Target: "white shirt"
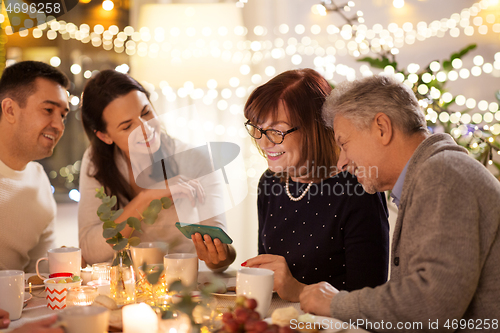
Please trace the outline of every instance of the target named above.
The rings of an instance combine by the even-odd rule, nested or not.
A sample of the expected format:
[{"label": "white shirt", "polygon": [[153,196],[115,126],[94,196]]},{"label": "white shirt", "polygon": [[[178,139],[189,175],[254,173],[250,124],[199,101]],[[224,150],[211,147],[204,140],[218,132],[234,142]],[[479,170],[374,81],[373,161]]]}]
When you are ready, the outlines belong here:
[{"label": "white shirt", "polygon": [[[170,244],[169,253],[189,252],[194,253],[195,249],[192,241],[184,236],[175,226],[175,222],[198,223],[219,227],[226,231],[226,225],[224,212],[223,179],[213,174],[204,176],[202,173],[195,177],[192,171],[198,167],[204,161],[181,158],[177,160],[179,174],[190,174],[192,179],[197,178],[201,183],[206,194],[211,194],[206,196],[204,204],[197,203],[196,207],[192,207],[188,199],[177,199],[169,209],[160,211],[156,222],[152,225],[141,224],[143,233],[134,231],[133,236],[139,237],[143,242],[162,241]],[[82,254],[87,263],[91,264],[111,260],[114,252],[102,235],[102,222],[97,215],[97,210],[101,203],[101,199],[95,198],[95,189],[103,186],[93,177],[88,176],[88,170],[93,167],[90,160],[90,148],[85,152],[82,162],[80,177],[80,192],[81,196],[78,215],[80,248],[82,249]],[[127,181],[129,180],[127,162],[120,152],[115,150],[115,161],[120,172]],[[178,140],[175,140],[175,154],[188,150],[190,146]]]},{"label": "white shirt", "polygon": [[56,204],[52,192],[50,182],[42,166],[36,162],[29,162],[23,171],[18,171],[11,169],[0,160],[0,269],[6,269],[23,270],[27,272],[34,272],[37,259],[46,255],[48,249],[55,247],[53,233],[56,214]]}]

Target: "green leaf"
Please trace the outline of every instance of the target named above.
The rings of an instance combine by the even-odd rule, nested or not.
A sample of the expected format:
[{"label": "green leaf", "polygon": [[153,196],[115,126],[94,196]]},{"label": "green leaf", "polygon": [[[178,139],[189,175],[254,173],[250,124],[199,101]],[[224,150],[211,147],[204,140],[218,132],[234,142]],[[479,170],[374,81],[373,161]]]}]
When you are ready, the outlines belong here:
[{"label": "green leaf", "polygon": [[128,244],[131,246],[136,246],[140,244],[141,242],[140,238],[138,237],[132,237],[128,239]]},{"label": "green leaf", "polygon": [[97,215],[100,216],[104,213],[107,212],[111,212],[111,208],[109,207],[105,204],[101,204],[98,209],[97,211]]},{"label": "green leaf", "polygon": [[458,58],[460,58],[464,56],[468,53],[473,50],[477,47],[477,44],[470,44],[458,52]]},{"label": "green leaf", "polygon": [[500,90],[498,90],[495,94],[496,99],[500,102]]},{"label": "green leaf", "polygon": [[104,198],[105,194],[103,185],[101,188],[96,188],[96,193],[95,197],[99,198],[100,199]]},{"label": "green leaf", "polygon": [[127,223],[130,227],[136,229],[134,230],[142,231],[141,228],[141,224],[140,220],[135,217],[130,217],[127,219]]},{"label": "green leaf", "polygon": [[373,67],[383,69],[387,66],[389,65],[393,67],[395,69],[397,69],[397,63],[395,62],[391,62],[387,57],[383,56],[382,55],[381,59],[376,58],[366,57],[359,59],[356,60],[359,62],[367,62]]},{"label": "green leaf", "polygon": [[184,287],[181,281],[179,280],[177,280],[172,283],[171,284],[169,288],[169,292],[173,291],[177,292],[181,292],[184,288]]},{"label": "green leaf", "polygon": [[112,221],[105,221],[103,224],[103,229],[107,229],[111,228],[114,229],[116,228],[116,224]]},{"label": "green leaf", "polygon": [[149,207],[154,214],[156,215],[160,212],[162,208],[162,204],[160,200],[159,199],[155,199],[153,200],[152,200],[149,206]]},{"label": "green leaf", "polygon": [[117,201],[117,200],[116,196],[112,196],[110,201],[109,203],[110,207],[114,207],[116,205]]},{"label": "green leaf", "polygon": [[120,209],[114,212],[113,213],[110,219],[110,220],[114,221],[123,213],[123,209]]},{"label": "green leaf", "polygon": [[449,71],[453,69],[451,62],[452,61],[446,60],[445,62],[444,60],[442,65],[444,70]]},{"label": "green leaf", "polygon": [[[171,207],[172,203],[172,200],[170,198],[166,197],[162,197],[161,200],[162,205],[163,209],[167,209]],[[500,94],[500,90],[498,93]]]},{"label": "green leaf", "polygon": [[111,244],[117,244],[119,240],[118,239],[117,237],[113,237],[113,238],[108,239],[107,238],[106,243]]},{"label": "green leaf", "polygon": [[108,211],[103,213],[99,216],[101,221],[106,222],[104,221],[110,220],[111,216],[111,211]]},{"label": "green leaf", "polygon": [[109,204],[110,200],[111,200],[110,197],[106,196],[107,197],[102,198],[102,202],[105,204]]},{"label": "green leaf", "polygon": [[161,275],[162,271],[163,270],[157,270],[157,271],[150,273],[148,273],[146,277],[148,282],[152,284],[153,285],[157,284]]},{"label": "green leaf", "polygon": [[154,224],[156,220],[156,216],[154,217],[145,217],[143,220],[144,223],[148,225],[152,225]]},{"label": "green leaf", "polygon": [[152,210],[149,206],[143,211],[142,216],[145,217],[150,217],[154,214],[152,214]]},{"label": "green leaf", "polygon": [[119,231],[117,229],[113,228],[108,228],[103,230],[103,237],[107,239],[107,238],[111,238],[115,236],[116,236]]},{"label": "green leaf", "polygon": [[[127,238],[123,238],[112,248],[116,251],[119,251],[125,248],[128,243],[128,239]],[[115,264],[114,266],[116,266]]]},{"label": "green leaf", "polygon": [[121,232],[125,227],[127,225],[127,221],[123,221],[122,223],[116,224],[116,228],[117,232]]}]

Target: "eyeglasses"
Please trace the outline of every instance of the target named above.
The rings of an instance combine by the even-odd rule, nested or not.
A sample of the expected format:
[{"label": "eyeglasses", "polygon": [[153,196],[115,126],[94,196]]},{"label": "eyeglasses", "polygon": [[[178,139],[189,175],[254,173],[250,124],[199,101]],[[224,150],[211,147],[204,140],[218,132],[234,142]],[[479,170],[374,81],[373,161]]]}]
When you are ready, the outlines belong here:
[{"label": "eyeglasses", "polygon": [[245,122],[245,126],[248,132],[253,138],[258,139],[262,138],[263,133],[273,144],[281,144],[283,141],[286,135],[291,133],[299,129],[299,127],[295,127],[285,132],[273,129],[269,129],[265,130],[250,123],[250,121]]}]

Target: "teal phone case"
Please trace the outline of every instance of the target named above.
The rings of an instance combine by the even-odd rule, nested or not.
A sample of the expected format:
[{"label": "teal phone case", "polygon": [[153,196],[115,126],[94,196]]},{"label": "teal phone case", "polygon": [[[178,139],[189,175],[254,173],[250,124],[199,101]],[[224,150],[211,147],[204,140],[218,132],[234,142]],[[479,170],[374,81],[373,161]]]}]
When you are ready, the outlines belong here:
[{"label": "teal phone case", "polygon": [[223,243],[228,244],[232,244],[232,240],[222,229],[218,227],[210,226],[195,224],[191,224],[176,222],[175,225],[183,235],[190,239],[191,239],[191,235],[195,233],[199,233],[203,236],[207,234],[213,239],[217,238]]}]

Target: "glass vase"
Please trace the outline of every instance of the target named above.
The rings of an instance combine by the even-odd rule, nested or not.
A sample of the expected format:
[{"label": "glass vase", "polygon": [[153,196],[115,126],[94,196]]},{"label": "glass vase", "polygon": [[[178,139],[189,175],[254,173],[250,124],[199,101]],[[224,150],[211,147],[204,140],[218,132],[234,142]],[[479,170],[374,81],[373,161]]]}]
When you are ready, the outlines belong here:
[{"label": "glass vase", "polygon": [[135,289],[135,275],[130,251],[127,245],[127,247],[119,251],[115,251],[113,260],[111,265],[110,276],[110,292],[111,296],[119,306],[134,303],[136,298]]}]

